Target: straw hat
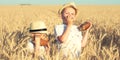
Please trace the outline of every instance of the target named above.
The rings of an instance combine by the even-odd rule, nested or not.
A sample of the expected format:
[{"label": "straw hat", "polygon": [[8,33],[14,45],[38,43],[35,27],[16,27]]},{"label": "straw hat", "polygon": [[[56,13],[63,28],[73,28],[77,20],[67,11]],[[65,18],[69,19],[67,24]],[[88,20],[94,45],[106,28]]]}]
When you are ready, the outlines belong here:
[{"label": "straw hat", "polygon": [[58,12],[59,16],[62,12],[64,8],[71,6],[74,8],[75,8],[76,12],[76,16],[78,14],[78,10],[75,4],[73,2],[71,3],[64,4],[59,10]]},{"label": "straw hat", "polygon": [[47,28],[44,22],[42,21],[36,21],[30,24],[30,30],[28,30],[32,33],[47,33]]}]

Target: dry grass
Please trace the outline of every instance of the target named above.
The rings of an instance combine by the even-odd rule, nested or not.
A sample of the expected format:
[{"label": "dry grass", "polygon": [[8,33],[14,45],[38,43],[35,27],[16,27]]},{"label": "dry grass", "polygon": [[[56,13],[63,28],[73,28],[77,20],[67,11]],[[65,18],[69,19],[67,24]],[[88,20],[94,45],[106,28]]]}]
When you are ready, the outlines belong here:
[{"label": "dry grass", "polygon": [[[55,48],[55,44],[51,43],[54,41],[54,34],[53,36],[54,26],[57,24],[61,24],[62,22],[57,14],[57,12],[60,7],[61,6],[34,6],[30,5],[32,6],[0,6],[0,44],[0,60],[29,60],[33,59],[31,54],[27,52],[26,48],[26,44],[29,39],[29,31],[28,33],[29,25],[30,23],[36,20],[42,20],[47,23],[46,24],[48,28],[48,30],[50,34],[50,41],[52,49],[52,55],[51,57],[47,56],[45,56],[45,59],[48,60],[60,60],[62,59],[61,56],[60,57],[58,53],[55,53],[56,49]],[[90,31],[89,38],[88,42],[86,47],[82,49],[82,51],[81,55],[79,59],[82,60],[119,60],[120,58],[119,56],[120,52],[120,27],[119,23],[120,19],[120,8],[119,8],[120,6],[84,6],[80,5],[79,7],[78,5],[79,11],[79,15],[74,23],[77,25],[85,21],[91,21],[93,24],[93,26]],[[69,58],[67,59],[69,60]]]}]

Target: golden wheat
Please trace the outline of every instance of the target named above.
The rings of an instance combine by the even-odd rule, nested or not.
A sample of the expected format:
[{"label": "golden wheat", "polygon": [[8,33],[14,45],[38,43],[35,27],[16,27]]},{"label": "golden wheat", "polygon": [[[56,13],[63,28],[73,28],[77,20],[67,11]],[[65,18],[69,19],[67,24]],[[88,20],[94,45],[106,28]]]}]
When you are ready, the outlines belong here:
[{"label": "golden wheat", "polygon": [[[61,6],[32,6],[34,5],[27,6],[21,5],[23,6],[17,5],[19,6],[0,6],[0,45],[0,60],[17,60],[32,60],[37,59],[32,57],[32,56],[33,55],[28,52],[27,51],[26,45],[28,40],[29,40],[29,24],[34,21],[37,20],[41,20],[45,22],[48,28],[50,38],[51,50],[51,56],[45,56],[45,59],[48,60],[61,60],[62,58],[58,52],[57,54],[57,51],[55,47],[56,46],[53,41],[55,40],[54,35],[54,26],[58,24],[61,24],[62,22],[57,13],[57,12],[60,7]],[[120,58],[120,46],[119,48],[120,42],[120,23],[119,25],[120,17],[120,8],[119,8],[120,6],[85,6],[79,5],[81,6],[78,6],[79,11],[79,15],[77,16],[77,20],[73,23],[77,25],[78,25],[83,22],[87,21],[91,21],[93,24],[93,26],[90,31],[88,42],[86,47],[82,49],[82,52],[80,57],[78,60],[119,60]],[[69,58],[66,59],[69,60]],[[76,60],[78,59],[74,59]]]}]

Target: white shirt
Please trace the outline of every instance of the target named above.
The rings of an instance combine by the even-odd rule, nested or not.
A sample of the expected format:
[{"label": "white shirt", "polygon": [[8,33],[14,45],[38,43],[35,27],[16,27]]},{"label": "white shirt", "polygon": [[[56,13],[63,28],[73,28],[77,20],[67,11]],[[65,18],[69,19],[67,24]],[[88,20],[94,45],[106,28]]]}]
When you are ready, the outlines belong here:
[{"label": "white shirt", "polygon": [[66,55],[67,57],[68,53],[74,56],[79,56],[81,49],[81,45],[82,35],[81,31],[78,30],[77,27],[78,26],[72,25],[72,29],[71,27],[70,32],[68,38],[65,42],[61,43],[60,42],[57,38],[58,36],[62,35],[65,29],[66,29],[66,25],[62,24],[63,25],[56,25],[55,28],[55,32],[54,30],[56,38],[56,39],[58,43],[59,47],[60,45],[60,50],[64,53],[65,57]]},{"label": "white shirt", "polygon": [[[32,53],[34,52],[35,47],[32,41],[32,39],[30,39],[27,44],[28,51]],[[45,47],[43,46],[39,46],[40,53],[41,55],[45,53]]]}]

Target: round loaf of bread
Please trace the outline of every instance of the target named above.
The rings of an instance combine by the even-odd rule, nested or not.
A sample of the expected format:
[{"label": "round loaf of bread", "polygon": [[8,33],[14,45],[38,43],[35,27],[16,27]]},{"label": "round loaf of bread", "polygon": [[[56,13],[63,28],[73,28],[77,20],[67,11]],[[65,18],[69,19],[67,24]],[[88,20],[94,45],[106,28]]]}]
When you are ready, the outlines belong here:
[{"label": "round loaf of bread", "polygon": [[78,28],[80,31],[84,31],[88,29],[90,26],[91,25],[90,22],[85,22],[79,26],[78,27]]}]

